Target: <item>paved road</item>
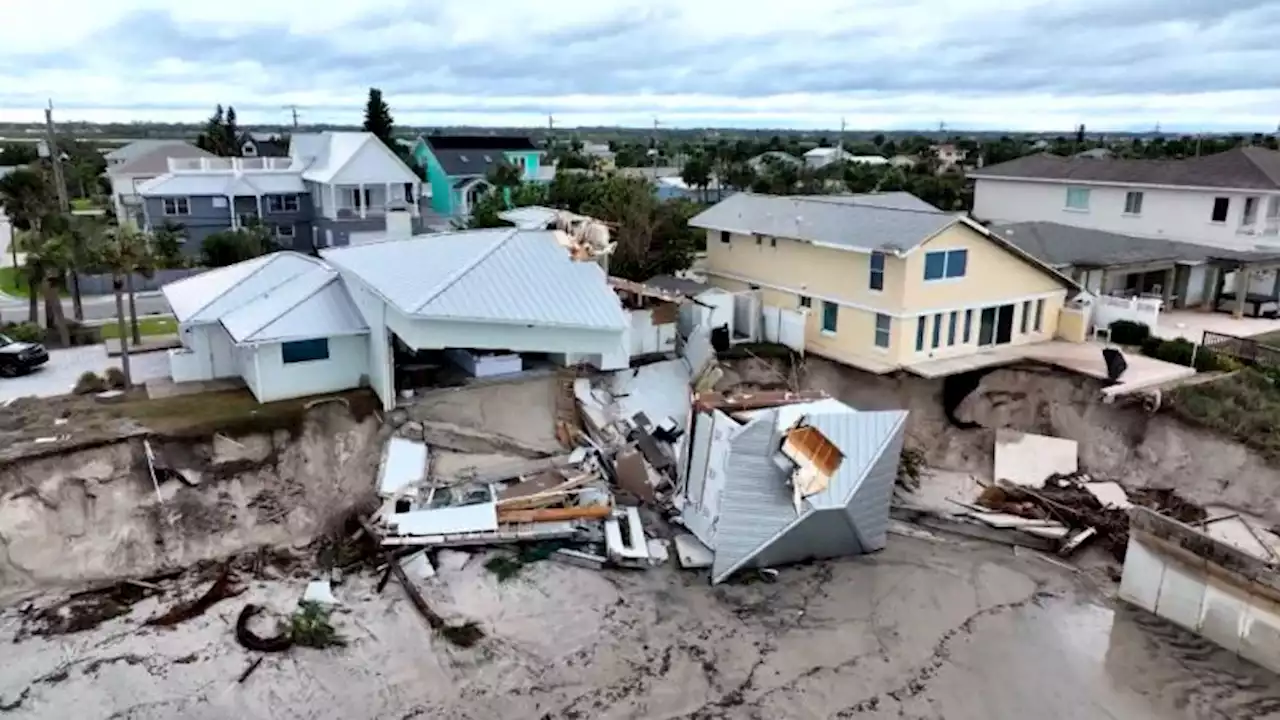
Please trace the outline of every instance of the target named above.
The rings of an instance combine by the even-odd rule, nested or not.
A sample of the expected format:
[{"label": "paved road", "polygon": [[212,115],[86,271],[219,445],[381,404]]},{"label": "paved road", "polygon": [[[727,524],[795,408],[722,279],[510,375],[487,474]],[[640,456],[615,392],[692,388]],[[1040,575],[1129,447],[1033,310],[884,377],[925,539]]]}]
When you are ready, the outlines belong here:
[{"label": "paved road", "polygon": [[[47,397],[65,394],[71,391],[80,375],[89,370],[100,374],[110,367],[119,367],[119,359],[108,356],[104,345],[50,350],[50,361],[33,373],[15,378],[0,378],[0,403],[13,398],[30,396]],[[131,356],[131,369],[134,383],[140,383],[165,377],[168,373],[167,351],[158,351]]]},{"label": "paved road", "polygon": [[[85,320],[106,320],[115,318],[115,301],[113,296],[87,296],[83,298]],[[15,298],[0,294],[0,318],[4,321],[17,321],[26,319],[28,312],[28,300],[24,298]],[[140,293],[136,295],[136,304],[139,315],[168,314],[170,310],[162,295],[158,292]],[[68,318],[72,316],[72,301],[68,298],[63,301],[64,310]]]}]

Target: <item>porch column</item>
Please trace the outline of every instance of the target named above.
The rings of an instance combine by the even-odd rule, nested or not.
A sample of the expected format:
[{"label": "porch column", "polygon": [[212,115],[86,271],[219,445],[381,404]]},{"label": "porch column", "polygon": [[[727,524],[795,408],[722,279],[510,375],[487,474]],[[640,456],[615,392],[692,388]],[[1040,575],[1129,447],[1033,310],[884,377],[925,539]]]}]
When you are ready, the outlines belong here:
[{"label": "porch column", "polygon": [[329,203],[328,212],[325,216],[332,218],[337,218],[336,186],[331,184],[328,186],[329,190]]},{"label": "porch column", "polygon": [[1236,275],[1235,290],[1235,307],[1232,315],[1237,319],[1244,318],[1245,301],[1250,285],[1252,271],[1249,266],[1241,266],[1237,271]]},{"label": "porch column", "polygon": [[384,210],[386,209],[385,206],[390,205],[393,197],[392,194],[392,183],[388,182],[389,183],[385,183],[384,206]]},{"label": "porch column", "polygon": [[367,205],[365,193],[365,187],[363,183],[357,185],[357,191],[359,199],[360,213],[361,219],[367,219]]},{"label": "porch column", "polygon": [[235,206],[235,199],[234,195],[227,195],[231,226],[233,230],[239,229],[238,219]]},{"label": "porch column", "polygon": [[1107,295],[1107,288],[1108,272],[1106,268],[1102,268],[1100,271],[1100,275],[1097,295]]},{"label": "porch column", "polygon": [[255,196],[256,203],[256,207],[259,223],[262,223],[263,219],[263,212],[262,199],[261,195]]},{"label": "porch column", "polygon": [[1175,275],[1176,265],[1165,270],[1162,291],[1162,311],[1167,312],[1173,309],[1172,306],[1175,281]]}]

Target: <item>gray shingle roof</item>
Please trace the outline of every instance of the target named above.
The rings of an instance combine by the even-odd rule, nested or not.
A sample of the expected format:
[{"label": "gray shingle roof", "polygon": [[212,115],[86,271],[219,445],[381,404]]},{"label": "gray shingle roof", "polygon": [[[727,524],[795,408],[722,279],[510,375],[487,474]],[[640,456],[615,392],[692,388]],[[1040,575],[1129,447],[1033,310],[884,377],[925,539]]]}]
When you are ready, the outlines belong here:
[{"label": "gray shingle roof", "polygon": [[911,210],[940,213],[944,211],[905,191],[891,191],[893,192],[828,195],[800,196],[809,199],[831,202],[838,202],[852,204],[904,210]]},{"label": "gray shingle roof", "polygon": [[1070,266],[1086,268],[1164,261],[1196,263],[1214,259],[1229,259],[1245,261],[1261,261],[1276,257],[1274,252],[1236,251],[1162,239],[1132,236],[1050,222],[1038,221],[998,225],[990,228],[991,232],[1032,256],[1051,266],[1059,268]]},{"label": "gray shingle roof", "polygon": [[872,204],[856,198],[833,200],[819,196],[788,197],[738,193],[695,216],[689,225],[706,229],[789,238],[859,251],[883,250],[906,251],[958,221],[958,216],[938,211],[911,210]]},{"label": "gray shingle roof", "polygon": [[1067,158],[1045,153],[1027,156],[985,168],[970,174],[974,178],[1010,178],[1043,179],[1068,181],[1270,190],[1280,189],[1280,152],[1258,147],[1242,147],[1212,155],[1174,160]]},{"label": "gray shingle roof", "polygon": [[214,157],[216,156],[193,145],[179,142],[159,146],[123,164],[110,168],[109,173],[115,175],[123,174],[142,175],[152,174],[161,175],[169,172],[168,158],[185,158]]}]

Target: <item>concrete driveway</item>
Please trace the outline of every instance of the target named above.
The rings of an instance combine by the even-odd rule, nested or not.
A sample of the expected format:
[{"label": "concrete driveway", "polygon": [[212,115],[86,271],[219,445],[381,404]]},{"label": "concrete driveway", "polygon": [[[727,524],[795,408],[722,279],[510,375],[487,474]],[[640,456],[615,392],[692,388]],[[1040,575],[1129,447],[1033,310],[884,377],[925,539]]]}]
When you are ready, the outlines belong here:
[{"label": "concrete driveway", "polygon": [[[18,397],[34,396],[47,397],[69,393],[82,373],[92,371],[100,374],[110,367],[119,367],[119,359],[108,357],[104,344],[85,347],[51,350],[49,362],[30,374],[14,378],[0,378],[0,403]],[[168,355],[165,350],[131,356],[131,369],[134,383],[140,383],[168,376]]]}]

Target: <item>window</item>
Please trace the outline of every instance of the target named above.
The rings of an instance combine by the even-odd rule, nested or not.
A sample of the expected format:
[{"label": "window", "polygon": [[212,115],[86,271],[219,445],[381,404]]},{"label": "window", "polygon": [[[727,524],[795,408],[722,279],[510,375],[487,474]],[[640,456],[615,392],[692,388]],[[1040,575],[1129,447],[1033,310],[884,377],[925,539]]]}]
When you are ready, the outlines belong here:
[{"label": "window", "polygon": [[282,212],[298,212],[299,208],[299,199],[297,195],[271,195],[267,197],[268,211],[277,213]]},{"label": "window", "polygon": [[414,196],[414,183],[403,183],[404,201],[411,205],[415,204],[416,200]]},{"label": "window", "polygon": [[918,316],[917,322],[916,339],[916,351],[921,353],[924,349],[925,343],[927,316]]},{"label": "window", "polygon": [[882,314],[876,314],[875,327],[875,346],[881,348],[886,348],[890,347],[891,320],[890,316]]},{"label": "window", "polygon": [[926,253],[925,260],[924,279],[928,281],[946,278],[959,278],[965,275],[967,268],[967,250],[961,249],[960,250],[940,251]]},{"label": "window", "polygon": [[512,165],[522,170],[527,170],[527,160],[525,156],[517,155],[512,155],[507,158]]},{"label": "window", "polygon": [[1089,210],[1090,190],[1086,188],[1068,188],[1066,194],[1065,208],[1072,210]]},{"label": "window", "polygon": [[941,341],[941,336],[942,314],[935,314],[933,318],[932,336],[931,347],[936,350],[940,345]]},{"label": "window", "polygon": [[837,331],[838,311],[838,305],[824,300],[823,305],[822,328],[823,333],[834,333]]},{"label": "window", "polygon": [[1275,220],[1280,219],[1280,196],[1273,196],[1269,198],[1266,216],[1267,220]]},{"label": "window", "polygon": [[1219,223],[1225,222],[1228,216],[1230,199],[1227,197],[1215,197],[1213,203],[1211,221]]},{"label": "window", "polygon": [[218,197],[214,196],[216,197],[211,198],[212,206],[219,209],[224,209],[228,207],[228,199],[224,197]]},{"label": "window", "polygon": [[362,195],[359,188],[353,188],[349,190],[352,201],[352,206],[357,209],[370,206],[371,193],[371,189],[365,188]]},{"label": "window", "polygon": [[956,342],[957,326],[959,313],[956,310],[950,313],[949,321],[947,346],[954,346]]},{"label": "window", "polygon": [[807,296],[799,296],[799,306],[806,308],[811,308],[812,303],[812,299]]},{"label": "window", "polygon": [[756,235],[756,238],[757,246],[762,246],[764,237],[761,235]]},{"label": "window", "polygon": [[292,239],[295,235],[295,226],[289,224],[275,226],[275,237],[283,239],[287,238]]},{"label": "window", "polygon": [[1034,323],[1034,330],[1039,333],[1042,329],[1044,309],[1044,300],[1041,299],[1036,300]]},{"label": "window", "polygon": [[731,240],[731,235],[729,231],[720,231],[720,242],[728,244]]},{"label": "window", "polygon": [[965,310],[965,315],[963,329],[963,343],[968,344],[971,338],[972,321],[973,317],[973,310]]},{"label": "window", "polygon": [[1022,304],[1022,310],[1020,326],[1020,332],[1024,334],[1028,332],[1032,305],[1031,301],[1024,301]]},{"label": "window", "polygon": [[884,284],[884,267],[885,257],[883,253],[879,252],[872,252],[870,258],[870,269],[869,286],[871,290],[878,291],[883,290]]},{"label": "window", "polygon": [[777,237],[775,236],[770,236],[770,245],[773,249],[777,247]]},{"label": "window", "polygon": [[167,216],[184,216],[190,214],[190,209],[189,198],[183,197],[176,198],[163,198],[163,214]]},{"label": "window", "polygon": [[281,343],[282,363],[289,364],[329,359],[329,350],[328,339],[324,338],[287,342]]},{"label": "window", "polygon": [[250,212],[246,213],[240,213],[238,216],[239,227],[246,228],[255,226],[259,224],[259,219],[256,213]]},{"label": "window", "polygon": [[1142,211],[1142,206],[1144,197],[1144,193],[1139,191],[1130,191],[1126,193],[1125,200],[1124,213],[1131,215],[1140,215]]},{"label": "window", "polygon": [[1257,221],[1257,215],[1259,198],[1255,197],[1246,197],[1242,213],[1241,224],[1247,226],[1252,226]]}]

